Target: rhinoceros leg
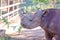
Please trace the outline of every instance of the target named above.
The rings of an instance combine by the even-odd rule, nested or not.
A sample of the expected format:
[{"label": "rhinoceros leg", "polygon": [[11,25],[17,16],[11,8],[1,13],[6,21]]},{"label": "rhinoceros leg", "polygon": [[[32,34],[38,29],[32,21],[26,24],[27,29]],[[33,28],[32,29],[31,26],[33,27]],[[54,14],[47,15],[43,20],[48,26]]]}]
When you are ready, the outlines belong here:
[{"label": "rhinoceros leg", "polygon": [[58,35],[56,35],[55,38],[56,40],[60,40],[60,36]]},{"label": "rhinoceros leg", "polygon": [[45,32],[45,34],[46,40],[52,40],[53,36],[51,35],[49,34],[51,33]]}]

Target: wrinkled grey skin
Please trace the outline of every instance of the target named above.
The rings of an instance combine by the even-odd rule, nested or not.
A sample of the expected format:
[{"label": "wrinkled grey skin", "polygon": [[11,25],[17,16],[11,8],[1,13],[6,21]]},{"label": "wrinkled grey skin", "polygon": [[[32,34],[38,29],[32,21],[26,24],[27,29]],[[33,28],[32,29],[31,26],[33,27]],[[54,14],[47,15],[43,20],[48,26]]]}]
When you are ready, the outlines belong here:
[{"label": "wrinkled grey skin", "polygon": [[[42,14],[42,11],[40,10],[38,10],[37,14],[31,14],[27,13],[29,14],[24,14],[24,16],[22,16],[21,21],[22,19],[21,24],[25,26],[24,27],[29,29],[34,28],[40,25],[40,20],[37,20],[41,18],[40,17]],[[28,26],[29,26],[29,27],[28,28]],[[40,13],[41,13],[41,14],[40,14]]]},{"label": "wrinkled grey skin", "polygon": [[[48,9],[48,10],[45,10],[43,11],[40,9],[37,10],[37,12],[35,14],[23,14],[22,12],[20,16],[21,16],[21,24],[24,28],[27,28],[27,29],[32,29],[32,28],[35,28],[39,26],[41,26],[41,28],[43,28],[45,31],[46,40],[52,40],[53,37],[55,37],[56,40],[60,40],[60,27],[59,26],[60,26],[60,24],[57,24],[60,23],[60,21],[59,21],[60,19],[59,18],[60,16],[59,15],[60,15],[60,10],[57,10],[57,9]],[[56,20],[59,19],[58,21]],[[59,22],[58,21],[59,21]],[[59,26],[58,25],[59,25]]]}]

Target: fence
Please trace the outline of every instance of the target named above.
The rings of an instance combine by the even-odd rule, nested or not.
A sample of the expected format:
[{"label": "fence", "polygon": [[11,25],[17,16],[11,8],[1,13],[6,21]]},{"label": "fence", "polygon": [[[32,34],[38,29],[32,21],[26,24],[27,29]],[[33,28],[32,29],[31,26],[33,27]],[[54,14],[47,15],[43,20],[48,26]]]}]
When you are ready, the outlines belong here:
[{"label": "fence", "polygon": [[24,7],[20,8],[19,5],[21,4],[25,4],[25,2],[23,2],[20,0],[0,0],[0,27],[4,27],[2,26],[6,24],[2,21],[4,20],[1,20],[3,17],[6,18],[8,22],[9,22],[18,16],[19,10],[23,8]]}]

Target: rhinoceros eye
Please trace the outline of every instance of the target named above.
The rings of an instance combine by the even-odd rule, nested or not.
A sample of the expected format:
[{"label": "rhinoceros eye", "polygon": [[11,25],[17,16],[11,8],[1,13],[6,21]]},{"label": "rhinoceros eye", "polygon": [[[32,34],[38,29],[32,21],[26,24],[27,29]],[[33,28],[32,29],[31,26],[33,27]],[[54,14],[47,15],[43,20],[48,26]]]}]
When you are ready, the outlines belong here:
[{"label": "rhinoceros eye", "polygon": [[31,21],[33,20],[28,20]]}]

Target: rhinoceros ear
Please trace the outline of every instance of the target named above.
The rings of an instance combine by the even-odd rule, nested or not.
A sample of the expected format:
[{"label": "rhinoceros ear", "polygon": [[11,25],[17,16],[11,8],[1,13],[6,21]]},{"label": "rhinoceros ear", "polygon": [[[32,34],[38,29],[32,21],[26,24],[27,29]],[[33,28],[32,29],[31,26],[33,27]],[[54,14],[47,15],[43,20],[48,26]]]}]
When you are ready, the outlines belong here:
[{"label": "rhinoceros ear", "polygon": [[43,15],[41,16],[46,16],[49,12],[49,10],[43,10]]}]

